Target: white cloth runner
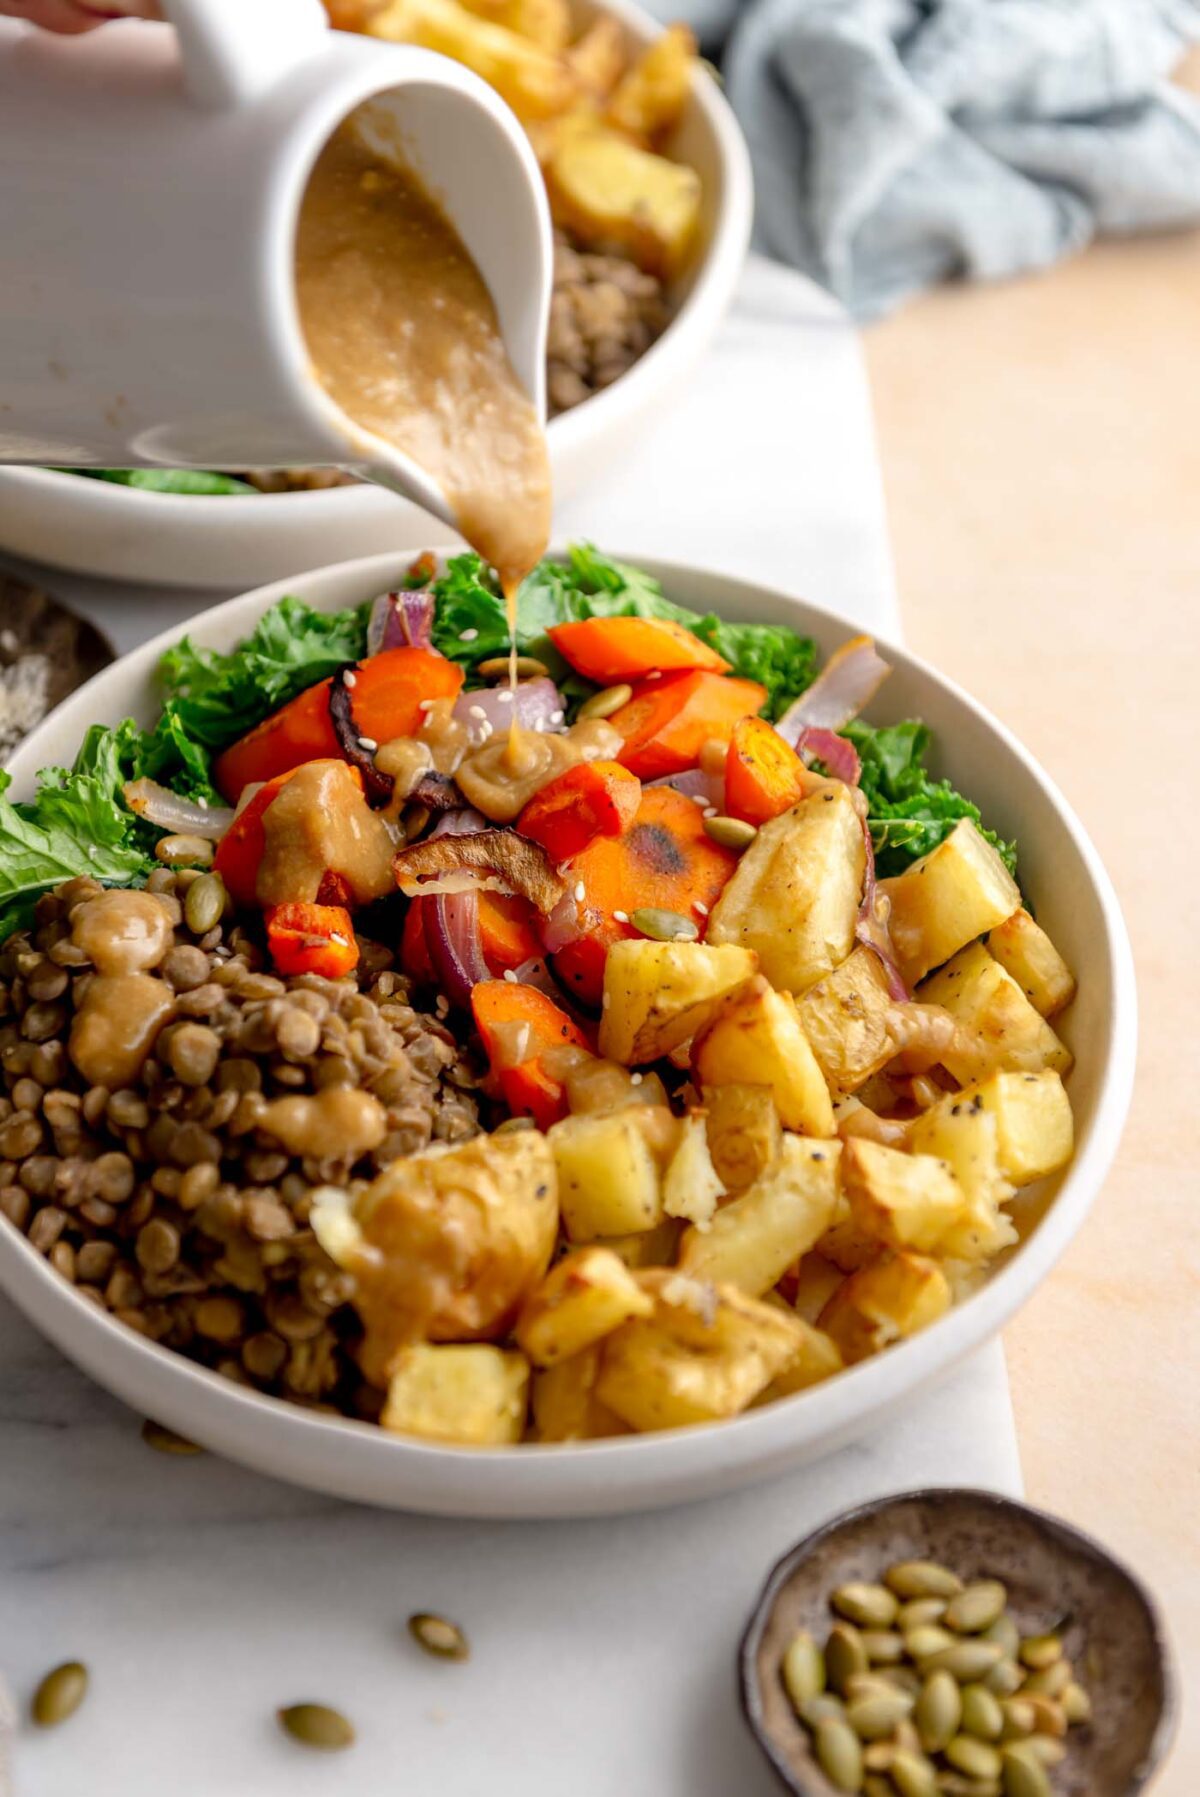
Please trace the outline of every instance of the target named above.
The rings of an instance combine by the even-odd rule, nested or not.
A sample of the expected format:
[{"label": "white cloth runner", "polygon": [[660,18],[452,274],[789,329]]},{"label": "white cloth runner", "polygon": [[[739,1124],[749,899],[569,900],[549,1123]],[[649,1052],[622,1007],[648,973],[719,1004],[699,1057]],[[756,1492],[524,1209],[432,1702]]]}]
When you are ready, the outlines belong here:
[{"label": "white cloth runner", "polygon": [[[141,1444],[138,1420],[76,1373],[0,1299],[0,1667],[23,1703],[46,1668],[77,1656],[93,1671],[88,1703],[67,1726],[41,1734],[23,1727],[17,1746],[18,1797],[293,1797],[307,1791],[344,1797],[479,1797],[630,1797],[767,1797],[775,1788],[738,1718],[732,1669],[739,1628],[773,1558],[836,1510],[892,1489],[962,1482],[1017,1492],[1021,1483],[1001,1351],[990,1347],[876,1433],[807,1470],[732,1497],[658,1515],[582,1523],[485,1525],[380,1514],[295,1491],[216,1460],[160,1458]],[[738,304],[693,390],[559,526],[618,549],[704,562],[800,590],[865,626],[895,631],[892,587],[866,392],[854,336],[841,314],[807,282],[771,265],[751,263]],[[195,608],[198,597],[127,593],[47,572],[47,582],[102,622],[123,649]],[[276,1707],[307,1698],[338,1705],[359,1725],[359,1744],[338,1760],[307,1761],[273,1726]],[[405,1640],[404,1618],[422,1608],[453,1616],[470,1632],[474,1656],[465,1667],[430,1662]]]}]

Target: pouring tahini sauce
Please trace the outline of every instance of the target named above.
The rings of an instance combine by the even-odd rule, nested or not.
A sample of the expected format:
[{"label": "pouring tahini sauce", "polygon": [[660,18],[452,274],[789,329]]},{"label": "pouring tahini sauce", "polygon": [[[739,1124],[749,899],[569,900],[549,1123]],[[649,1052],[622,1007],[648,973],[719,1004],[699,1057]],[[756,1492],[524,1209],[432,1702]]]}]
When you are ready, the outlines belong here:
[{"label": "pouring tahini sauce", "polygon": [[327,143],[314,167],[300,209],[296,247],[296,289],[303,332],[319,379],[329,396],[356,423],[393,444],[424,469],[443,490],[469,543],[496,569],[510,602],[517,585],[543,553],[549,534],[550,482],[545,440],[536,412],[509,364],[489,290],[450,221],[412,173],[373,151],[347,123]]}]

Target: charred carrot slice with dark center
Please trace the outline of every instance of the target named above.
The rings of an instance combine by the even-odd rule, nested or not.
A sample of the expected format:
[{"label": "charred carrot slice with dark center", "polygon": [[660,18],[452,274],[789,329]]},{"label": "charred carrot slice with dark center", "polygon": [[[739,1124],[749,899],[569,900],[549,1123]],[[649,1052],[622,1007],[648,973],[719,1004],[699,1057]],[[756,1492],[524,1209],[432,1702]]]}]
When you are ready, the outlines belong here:
[{"label": "charred carrot slice with dark center", "polygon": [[804,766],[796,752],[769,723],[758,717],[748,717],[737,721],[730,739],[725,766],[725,810],[727,814],[758,826],[788,810],[802,799],[809,788]]},{"label": "charred carrot slice with dark center", "polygon": [[704,671],[666,675],[660,681],[644,680],[635,687],[632,699],[608,720],[624,737],[624,746],[616,759],[646,782],[695,767],[704,744],[713,739],[727,743],[738,720],[756,714],[766,700],[766,689],[754,682]]},{"label": "charred carrot slice with dark center", "polygon": [[329,712],[330,679],[307,689],[228,748],[217,758],[214,767],[215,782],[224,796],[235,804],[245,786],[251,783],[270,781],[309,760],[340,758],[341,752]]},{"label": "charred carrot slice with dark center", "polygon": [[603,686],[640,679],[650,673],[700,669],[724,674],[730,665],[690,630],[672,620],[631,617],[615,617],[584,620],[551,627],[548,633],[555,646],[574,669]]},{"label": "charred carrot slice with dark center", "polygon": [[472,990],[472,1013],[496,1083],[513,1115],[529,1115],[544,1130],[566,1114],[566,1097],[561,1071],[554,1063],[554,1049],[572,1048],[591,1052],[590,1043],[571,1018],[539,989],[503,980],[479,982]]},{"label": "charred carrot slice with dark center", "polygon": [[277,971],[286,976],[313,974],[330,979],[338,979],[350,973],[358,963],[359,953],[349,912],[342,907],[304,903],[289,903],[271,908],[266,915],[268,947]]},{"label": "charred carrot slice with dark center", "polygon": [[555,863],[571,858],[585,848],[595,836],[617,836],[633,822],[641,797],[641,785],[637,777],[615,762],[599,761],[572,766],[543,786],[523,809],[516,826],[519,833],[541,844]]}]

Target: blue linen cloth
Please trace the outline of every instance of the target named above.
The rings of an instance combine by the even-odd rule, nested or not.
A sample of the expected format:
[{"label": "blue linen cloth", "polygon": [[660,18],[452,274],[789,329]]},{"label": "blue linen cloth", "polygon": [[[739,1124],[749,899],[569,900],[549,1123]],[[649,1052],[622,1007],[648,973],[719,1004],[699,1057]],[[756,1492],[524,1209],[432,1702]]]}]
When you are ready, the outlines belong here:
[{"label": "blue linen cloth", "polygon": [[1198,0],[745,0],[651,0],[662,16],[690,18],[707,41],[728,30],[725,70],[728,94],[749,140],[757,184],[756,243],[769,254],[799,267],[826,286],[859,318],[878,317],[918,291],[953,275],[990,280],[1046,266],[1100,234],[1175,228],[1200,221],[1200,101],[1167,79],[1189,42],[1200,37]]}]

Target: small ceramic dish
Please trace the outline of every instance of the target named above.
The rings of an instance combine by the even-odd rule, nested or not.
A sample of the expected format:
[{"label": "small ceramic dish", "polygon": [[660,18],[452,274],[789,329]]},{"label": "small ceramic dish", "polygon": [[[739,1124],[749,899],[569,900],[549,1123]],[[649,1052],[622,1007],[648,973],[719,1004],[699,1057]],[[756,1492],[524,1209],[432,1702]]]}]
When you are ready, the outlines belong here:
[{"label": "small ceramic dish", "polygon": [[797,1797],[837,1797],[837,1790],[815,1761],[810,1734],[796,1716],[781,1681],[781,1660],[795,1632],[805,1629],[824,1642],[831,1623],[830,1592],[849,1581],[877,1582],[897,1560],[934,1560],[967,1578],[999,1579],[1007,1587],[1009,1612],[1023,1636],[1054,1628],[1092,1698],[1092,1720],[1067,1732],[1065,1758],[1050,1776],[1055,1797],[1134,1797],[1145,1788],[1169,1748],[1175,1725],[1175,1686],[1162,1621],[1146,1588],[1097,1542],[1054,1517],[992,1492],[946,1487],[885,1498],[837,1517],[802,1541],[778,1562],[766,1581],[742,1641],[739,1662],[741,1698],[747,1721],[783,1787]]},{"label": "small ceramic dish", "polygon": [[[1045,927],[1079,977],[1079,995],[1063,1019],[1063,1035],[1076,1059],[1069,1086],[1076,1127],[1076,1156],[1062,1174],[1023,1192],[1017,1214],[1022,1244],[997,1264],[983,1287],[925,1331],[803,1393],[715,1425],[572,1445],[480,1450],[449,1448],[388,1434],[376,1426],[319,1414],[238,1386],[128,1329],[80,1297],[16,1231],[0,1219],[0,1288],[77,1364],[130,1405],[218,1452],[284,1479],[358,1501],[434,1513],[502,1517],[615,1513],[665,1505],[735,1488],[826,1452],[861,1434],[999,1330],[1035,1290],[1081,1225],[1110,1165],[1128,1107],[1136,1054],[1136,1004],[1130,947],[1115,895],[1088,836],[1048,777],[1007,731],[952,683],[896,645],[880,643],[893,672],[868,712],[879,724],[920,716],[935,733],[932,772],[950,776],[1004,836],[1020,838],[1022,883]],[[39,767],[71,762],[90,722],[152,721],[160,707],[156,665],[180,633],[174,628],[129,654],[70,698],[30,737],[13,759],[14,797],[27,796]],[[324,610],[353,606],[397,584],[404,557],[376,556],[276,582],[211,609],[188,627],[192,641],[226,651],[248,634],[264,611],[289,592]],[[673,598],[701,612],[790,625],[813,636],[825,658],[846,639],[846,621],[785,593],[707,570],[637,558]]]},{"label": "small ceramic dish", "polygon": [[[0,546],[16,554],[82,573],[153,584],[236,588],[337,559],[389,550],[420,550],[440,527],[410,502],[367,484],[277,494],[196,497],[156,493],[36,467],[0,467]],[[684,117],[666,146],[669,154],[697,169],[704,185],[706,242],[703,254],[671,295],[673,317],[659,340],[613,385],[551,421],[548,433],[556,502],[571,498],[618,456],[640,424],[664,405],[693,372],[731,301],[748,246],[753,208],[752,181],[745,139],[716,81],[700,69]],[[579,4],[582,19],[602,10],[616,15],[634,45],[652,41],[662,26],[631,0],[606,0],[603,7]]]}]

